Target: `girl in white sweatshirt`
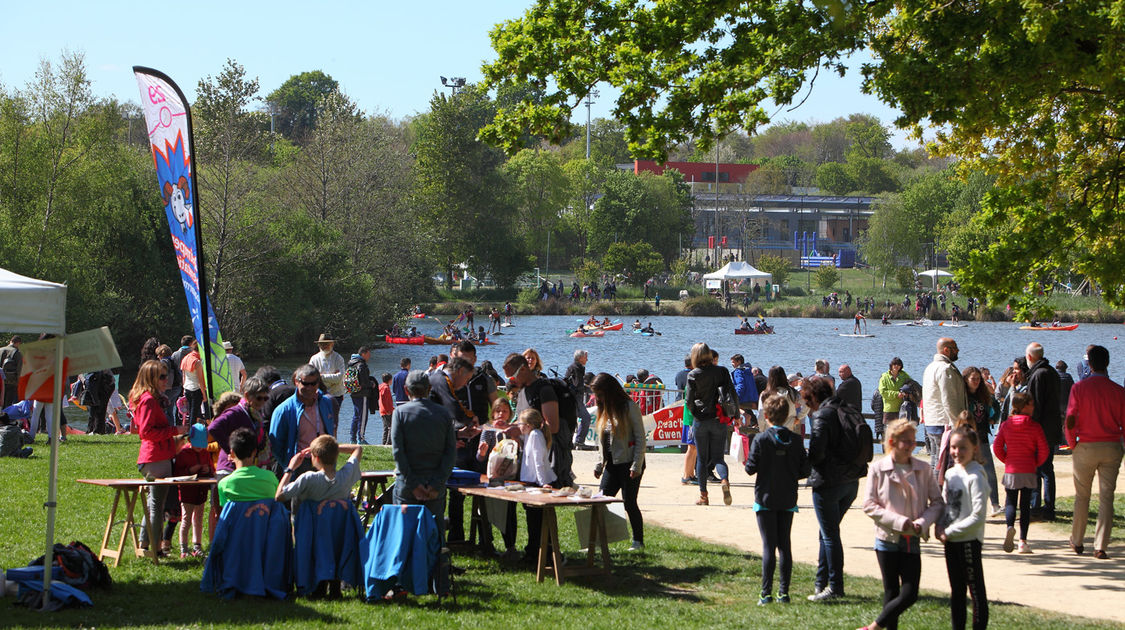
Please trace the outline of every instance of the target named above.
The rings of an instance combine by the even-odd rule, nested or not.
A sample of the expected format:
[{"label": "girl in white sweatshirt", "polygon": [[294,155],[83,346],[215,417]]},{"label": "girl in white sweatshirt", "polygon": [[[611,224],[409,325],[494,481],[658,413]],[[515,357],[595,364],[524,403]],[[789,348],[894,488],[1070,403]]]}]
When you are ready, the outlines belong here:
[{"label": "girl in white sweatshirt", "polygon": [[965,595],[967,590],[972,601],[974,630],[986,628],[988,624],[988,604],[983,573],[981,552],[990,487],[984,469],[976,459],[979,443],[976,431],[962,425],[950,433],[949,448],[953,466],[946,471],[943,492],[945,503],[945,513],[938,523],[936,532],[938,539],[945,543],[945,556],[951,591],[952,629],[965,629],[966,619]]}]

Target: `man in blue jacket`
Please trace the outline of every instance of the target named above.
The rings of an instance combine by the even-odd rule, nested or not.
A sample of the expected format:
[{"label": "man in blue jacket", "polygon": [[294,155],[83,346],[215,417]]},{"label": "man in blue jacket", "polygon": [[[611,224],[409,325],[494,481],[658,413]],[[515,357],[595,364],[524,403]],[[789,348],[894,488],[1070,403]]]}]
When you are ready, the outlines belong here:
[{"label": "man in blue jacket", "polygon": [[[288,462],[298,452],[309,447],[314,439],[320,435],[333,435],[336,422],[334,400],[320,392],[321,379],[319,371],[311,365],[306,364],[298,368],[294,373],[295,394],[276,407],[272,414],[269,435],[271,447],[275,460],[280,463]],[[312,469],[311,462],[307,458],[295,472],[295,476]]]}]

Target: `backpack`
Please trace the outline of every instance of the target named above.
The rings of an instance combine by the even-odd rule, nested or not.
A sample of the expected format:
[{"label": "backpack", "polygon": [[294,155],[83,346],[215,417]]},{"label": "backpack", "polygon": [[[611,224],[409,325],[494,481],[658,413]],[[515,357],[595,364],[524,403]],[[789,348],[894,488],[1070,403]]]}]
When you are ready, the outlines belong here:
[{"label": "backpack", "polygon": [[346,391],[350,394],[356,394],[363,390],[360,381],[360,363],[349,364],[344,373],[343,382]]},{"label": "backpack", "polygon": [[520,471],[519,458],[520,444],[518,440],[510,439],[503,439],[498,442],[488,457],[487,474],[489,479],[503,481],[517,479]]},{"label": "backpack", "polygon": [[178,388],[182,389],[183,383],[183,377],[178,365],[177,366],[170,356],[160,360],[165,366],[168,373],[168,380],[166,383],[167,390]]},{"label": "backpack", "polygon": [[860,411],[848,405],[843,405],[837,408],[837,413],[841,426],[841,448],[839,449],[840,459],[859,467],[864,468],[873,459],[873,451],[874,435],[871,427],[867,424]]},{"label": "backpack", "polygon": [[[552,378],[542,377],[554,390],[558,402],[559,436],[571,436],[576,428],[578,414],[577,410],[578,398],[575,392],[567,382],[557,377]],[[544,386],[540,383],[535,390],[533,402],[529,397],[529,402],[539,409],[539,387]]]},{"label": "backpack", "polygon": [[20,356],[18,351],[14,351],[4,356],[2,365],[0,365],[0,370],[2,370],[4,380],[10,383],[16,381],[21,367]]},{"label": "backpack", "polygon": [[[112,585],[112,580],[106,566],[86,545],[79,541],[73,541],[69,545],[55,544],[53,548],[54,564],[62,569],[62,581],[83,590],[92,587],[108,587]],[[29,566],[38,566],[43,564],[44,556],[40,557],[31,562]]]}]

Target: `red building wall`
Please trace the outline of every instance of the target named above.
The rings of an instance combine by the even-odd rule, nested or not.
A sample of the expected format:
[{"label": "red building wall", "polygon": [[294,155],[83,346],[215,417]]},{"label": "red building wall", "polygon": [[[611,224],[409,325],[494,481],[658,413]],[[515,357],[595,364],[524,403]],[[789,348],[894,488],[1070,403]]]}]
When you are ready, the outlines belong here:
[{"label": "red building wall", "polygon": [[[684,162],[669,162],[662,164],[646,160],[635,160],[634,167],[634,173],[649,172],[659,175],[666,169],[674,169],[683,174],[685,180],[699,182],[706,181],[715,182],[716,163]],[[757,169],[758,165],[750,164],[718,163],[719,183],[740,183],[744,181],[748,174]],[[709,177],[705,177],[704,173],[710,173]]]}]

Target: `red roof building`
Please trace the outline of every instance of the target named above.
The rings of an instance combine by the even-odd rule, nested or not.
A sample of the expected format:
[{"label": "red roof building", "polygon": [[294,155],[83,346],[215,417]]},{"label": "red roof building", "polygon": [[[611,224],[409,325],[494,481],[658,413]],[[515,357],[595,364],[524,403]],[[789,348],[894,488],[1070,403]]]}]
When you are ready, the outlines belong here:
[{"label": "red roof building", "polygon": [[[679,171],[687,182],[716,182],[716,164],[712,162],[669,162],[662,164],[646,160],[634,160],[634,173],[649,172],[658,175],[663,173],[667,169],[673,169]],[[756,170],[759,166],[754,164],[718,163],[718,183],[742,183],[750,173]]]}]

